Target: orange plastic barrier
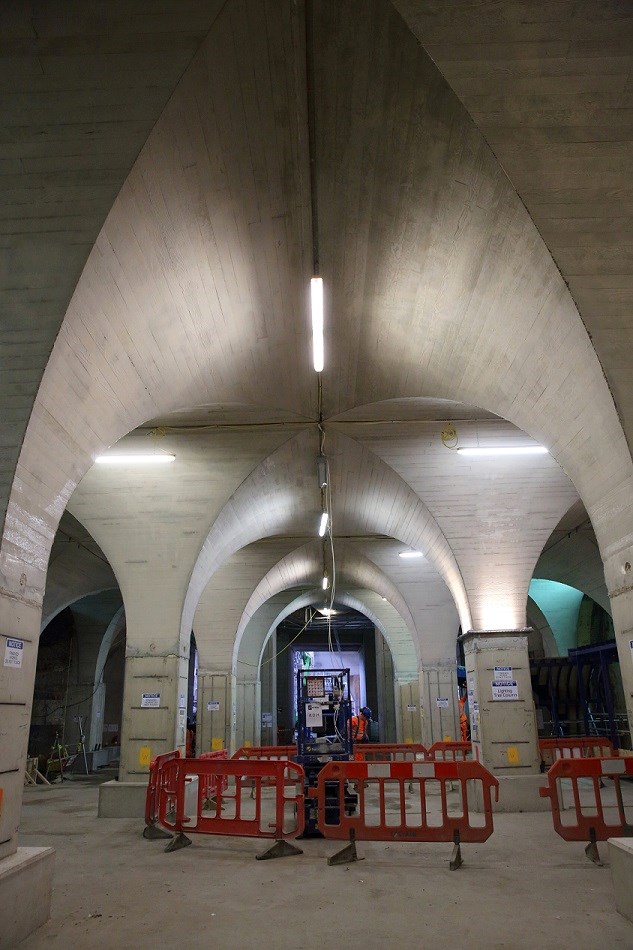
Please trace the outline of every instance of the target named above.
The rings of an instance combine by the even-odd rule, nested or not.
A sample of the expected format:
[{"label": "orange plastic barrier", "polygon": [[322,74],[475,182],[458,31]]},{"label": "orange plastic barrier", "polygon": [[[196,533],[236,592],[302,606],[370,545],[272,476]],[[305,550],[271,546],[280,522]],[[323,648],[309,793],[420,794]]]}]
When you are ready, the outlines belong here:
[{"label": "orange plastic barrier", "polygon": [[247,760],[286,761],[298,753],[296,745],[281,745],[279,746],[251,747],[246,746],[239,748],[231,757],[232,760]]},{"label": "orange plastic barrier", "polygon": [[429,749],[427,753],[427,759],[435,761],[465,761],[468,756],[472,754],[472,745],[470,741],[437,741]]},{"label": "orange plastic barrier", "polygon": [[159,792],[165,780],[164,768],[168,763],[180,758],[180,750],[175,750],[155,757],[150,764],[149,778],[146,795],[144,837],[149,839],[169,837],[156,826],[158,819],[158,806]]},{"label": "orange plastic barrier", "polygon": [[610,739],[602,737],[588,736],[580,736],[567,738],[553,738],[539,739],[539,746],[542,762],[549,767],[558,759],[578,759],[592,757],[612,757],[617,754]]},{"label": "orange plastic barrier", "polygon": [[[284,853],[299,853],[285,839],[296,837],[302,833],[304,826],[304,773],[302,767],[289,761],[200,759],[177,759],[165,765],[163,771],[166,777],[158,791],[158,820],[162,826],[176,835],[166,850],[172,851],[191,843],[183,831],[205,834],[274,838],[278,841],[277,853],[268,852],[258,857],[277,856]],[[185,785],[197,776],[198,780],[197,808],[194,815],[185,814]],[[264,795],[265,785],[274,786],[274,795]],[[213,791],[210,810],[205,810],[211,789]],[[250,793],[253,786],[255,791],[253,797],[243,798],[246,791]]]},{"label": "orange plastic barrier", "polygon": [[[630,833],[633,822],[633,803],[629,806],[629,813],[627,817],[620,781],[622,777],[633,777],[633,758],[617,757],[573,759],[562,758],[557,760],[547,772],[548,785],[539,789],[541,797],[550,798],[554,829],[564,839],[570,841],[589,841],[586,851],[587,856],[596,863],[600,863],[596,841]],[[563,809],[561,803],[567,790],[560,784],[563,779],[570,783],[574,811]],[[603,781],[609,778],[613,783]]]},{"label": "orange plastic barrier", "polygon": [[354,746],[354,760],[369,762],[399,762],[424,760],[427,754],[426,748],[421,744],[399,744],[359,743]]},{"label": "orange plastic barrier", "polygon": [[[349,839],[353,848],[355,840],[441,842],[452,841],[455,845],[451,869],[461,865],[460,842],[484,842],[493,832],[491,790],[495,789],[498,800],[498,780],[478,762],[448,761],[436,762],[369,763],[353,761],[349,762],[330,762],[319,773],[316,792],[319,829],[325,838]],[[474,823],[469,812],[467,782],[480,781],[482,789],[483,812]],[[358,795],[357,814],[345,813],[345,792],[349,782]],[[461,813],[449,812],[447,792],[454,788],[456,782],[461,793]],[[439,795],[432,795],[429,783],[439,785]],[[330,863],[342,863],[339,855],[330,859]],[[439,809],[433,810],[433,803],[439,804]]]},{"label": "orange plastic barrier", "polygon": [[[201,793],[207,801],[211,801],[217,794],[217,790],[214,783],[213,784],[208,781],[206,776],[202,776],[200,780]],[[228,751],[225,749],[203,753],[196,758],[201,760],[216,760],[226,761],[228,758]],[[228,778],[225,777],[222,787],[222,789],[228,788]]]},{"label": "orange plastic barrier", "polygon": [[[232,760],[265,761],[287,761],[297,754],[297,749],[296,745],[283,745],[281,746],[250,747],[242,747],[235,752],[231,758]],[[264,784],[272,784],[272,779],[271,781]]]}]

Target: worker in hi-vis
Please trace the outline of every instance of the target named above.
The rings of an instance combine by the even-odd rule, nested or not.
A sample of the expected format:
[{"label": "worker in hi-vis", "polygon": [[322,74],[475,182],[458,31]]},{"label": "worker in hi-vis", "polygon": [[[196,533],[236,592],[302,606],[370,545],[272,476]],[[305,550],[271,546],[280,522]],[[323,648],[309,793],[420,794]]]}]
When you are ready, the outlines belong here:
[{"label": "worker in hi-vis", "polygon": [[371,719],[371,709],[366,706],[361,708],[358,716],[353,716],[351,720],[351,729],[352,739],[354,743],[369,742],[369,730]]}]

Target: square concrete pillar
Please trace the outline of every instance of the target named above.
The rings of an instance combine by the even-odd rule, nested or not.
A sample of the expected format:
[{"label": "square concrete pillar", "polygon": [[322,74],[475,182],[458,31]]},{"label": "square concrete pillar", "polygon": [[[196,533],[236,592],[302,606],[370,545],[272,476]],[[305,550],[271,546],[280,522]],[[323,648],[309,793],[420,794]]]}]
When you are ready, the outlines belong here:
[{"label": "square concrete pillar", "polygon": [[508,631],[470,631],[463,636],[471,733],[474,755],[497,776],[539,775],[540,771],[540,758],[527,643],[529,630]]}]

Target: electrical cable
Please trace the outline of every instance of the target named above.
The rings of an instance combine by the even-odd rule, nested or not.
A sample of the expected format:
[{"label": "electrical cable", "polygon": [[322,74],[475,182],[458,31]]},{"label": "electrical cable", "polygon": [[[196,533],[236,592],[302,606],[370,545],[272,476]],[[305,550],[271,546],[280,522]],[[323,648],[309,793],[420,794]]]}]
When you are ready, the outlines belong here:
[{"label": "electrical cable", "polygon": [[311,610],[311,613],[309,618],[301,629],[292,640],[272,657],[265,660],[262,660],[260,664],[252,664],[242,660],[239,661],[240,664],[251,668],[258,669],[274,661],[279,656],[285,652],[298,638],[312,622],[314,615],[314,611]]}]

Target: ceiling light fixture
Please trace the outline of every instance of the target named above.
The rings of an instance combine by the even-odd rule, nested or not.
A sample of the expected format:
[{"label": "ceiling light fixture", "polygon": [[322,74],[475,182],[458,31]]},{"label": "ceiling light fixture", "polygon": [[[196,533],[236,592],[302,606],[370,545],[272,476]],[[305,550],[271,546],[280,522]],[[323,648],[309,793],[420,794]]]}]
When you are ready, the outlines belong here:
[{"label": "ceiling light fixture", "polygon": [[327,528],[328,520],[328,512],[322,512],[321,519],[319,529],[319,536],[324,537]]},{"label": "ceiling light fixture", "polygon": [[328,483],[327,467],[327,458],[322,454],[317,455],[317,471],[319,487],[321,489],[326,488]]},{"label": "ceiling light fixture", "polygon": [[404,551],[399,553],[399,557],[405,559],[412,558],[410,559],[416,558],[420,558],[424,556],[422,552],[416,551]]},{"label": "ceiling light fixture", "polygon": [[95,457],[95,463],[100,464],[126,465],[133,464],[163,464],[175,461],[175,455],[165,454],[144,454],[116,455],[106,455]]},{"label": "ceiling light fixture", "polygon": [[317,608],[318,612],[324,616],[329,617],[337,614],[339,612],[334,609],[327,607],[322,608]]},{"label": "ceiling light fixture", "polygon": [[313,277],[311,280],[311,307],[313,339],[313,358],[314,368],[316,372],[321,372],[324,367],[323,313],[323,282],[321,277]]},{"label": "ceiling light fixture", "polygon": [[544,446],[536,445],[527,446],[471,447],[460,447],[456,449],[459,454],[473,457],[515,455],[537,455],[548,454],[548,450]]}]

